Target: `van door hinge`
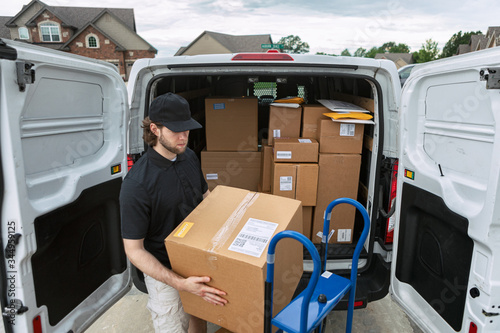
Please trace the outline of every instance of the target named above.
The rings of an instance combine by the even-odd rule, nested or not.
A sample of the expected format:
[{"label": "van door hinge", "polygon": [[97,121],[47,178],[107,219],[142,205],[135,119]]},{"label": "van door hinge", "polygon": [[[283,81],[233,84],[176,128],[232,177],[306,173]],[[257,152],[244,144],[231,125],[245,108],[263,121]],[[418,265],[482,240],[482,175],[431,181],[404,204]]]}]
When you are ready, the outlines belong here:
[{"label": "van door hinge", "polygon": [[17,77],[17,81],[19,86],[19,91],[24,92],[27,84],[31,84],[35,82],[35,70],[31,68],[35,65],[34,64],[20,61],[17,61],[16,64]]},{"label": "van door hinge", "polygon": [[489,89],[500,89],[500,68],[482,68],[479,73],[480,75],[480,80],[482,81],[486,81],[486,88]]},{"label": "van door hinge", "polygon": [[11,299],[8,306],[4,308],[3,315],[5,317],[10,317],[12,316],[21,314],[28,311],[28,307],[24,306],[21,300],[17,299]]}]

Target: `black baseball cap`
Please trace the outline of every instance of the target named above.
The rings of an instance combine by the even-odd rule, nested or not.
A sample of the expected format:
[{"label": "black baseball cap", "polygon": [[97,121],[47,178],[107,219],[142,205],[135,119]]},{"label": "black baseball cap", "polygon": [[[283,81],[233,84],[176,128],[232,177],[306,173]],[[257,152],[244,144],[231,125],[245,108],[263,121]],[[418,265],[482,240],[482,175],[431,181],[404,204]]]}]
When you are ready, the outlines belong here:
[{"label": "black baseball cap", "polygon": [[174,132],[182,132],[202,128],[202,125],[192,118],[188,102],[182,97],[176,94],[170,92],[159,96],[152,101],[149,111],[149,117],[152,122],[159,123],[163,125]]}]

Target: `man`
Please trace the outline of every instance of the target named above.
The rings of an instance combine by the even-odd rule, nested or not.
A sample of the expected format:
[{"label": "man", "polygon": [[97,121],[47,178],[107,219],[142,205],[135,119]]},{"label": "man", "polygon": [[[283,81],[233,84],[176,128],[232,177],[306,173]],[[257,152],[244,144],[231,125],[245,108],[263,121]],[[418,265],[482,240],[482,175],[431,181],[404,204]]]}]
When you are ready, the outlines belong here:
[{"label": "man", "polygon": [[150,147],[131,169],[123,181],[120,198],[122,225],[122,235],[126,253],[131,263],[144,273],[149,296],[148,305],[156,332],[189,332],[206,332],[206,322],[186,314],[183,310],[178,291],[190,292],[201,297],[206,301],[215,305],[224,305],[228,301],[223,298],[225,292],[205,285],[210,281],[210,277],[181,277],[172,271],[164,243],[164,240],[178,225],[209,193],[207,184],[202,174],[199,162],[194,152],[187,147],[190,130],[201,128],[201,125],[192,118],[188,102],[179,95],[168,93],[156,98],[150,105],[149,116],[143,120],[143,138]]}]

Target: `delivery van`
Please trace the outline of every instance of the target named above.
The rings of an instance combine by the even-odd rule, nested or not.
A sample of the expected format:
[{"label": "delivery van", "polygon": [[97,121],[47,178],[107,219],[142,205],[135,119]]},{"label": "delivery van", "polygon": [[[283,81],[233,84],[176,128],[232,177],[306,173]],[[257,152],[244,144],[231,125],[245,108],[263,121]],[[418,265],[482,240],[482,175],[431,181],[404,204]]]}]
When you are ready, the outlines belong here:
[{"label": "delivery van", "polygon": [[[352,212],[332,211],[332,234],[323,235],[317,221],[323,220],[323,202],[330,202],[330,193],[346,193],[365,205],[371,219],[370,234],[359,262],[356,307],[364,307],[390,293],[425,332],[494,332],[500,330],[500,204],[496,204],[500,189],[500,142],[498,137],[500,49],[494,48],[419,66],[402,88],[395,65],[388,60],[275,53],[202,55],[137,60],[133,67],[127,87],[112,64],[8,40],[0,40],[0,139],[1,233],[0,296],[6,332],[82,332],[136,284],[142,290],[140,275],[127,261],[121,240],[118,193],[129,166],[146,152],[140,125],[153,99],[170,91],[188,99],[193,117],[205,127],[190,133],[190,146],[199,156],[209,185],[232,184],[243,175],[248,182],[249,164],[263,163],[265,149],[282,134],[270,125],[272,118],[286,124],[293,119],[279,102],[289,97],[303,98],[300,132],[304,130],[306,107],[324,107],[326,101],[342,101],[361,107],[374,118],[364,123],[358,149],[339,152],[321,151],[323,118],[312,121],[309,136],[320,142],[317,200],[309,218],[308,236],[318,247],[324,237],[330,240],[327,269],[341,275],[349,272],[349,260],[363,221]],[[230,104],[238,100],[252,100],[254,117],[244,123],[232,113],[216,119],[209,110],[228,110]],[[222,146],[251,127],[253,131],[230,149]],[[312,260],[304,253],[303,289],[312,268]],[[215,172],[208,166],[212,152],[224,161]],[[269,191],[259,175],[256,191]],[[343,226],[344,217],[349,215],[353,225]],[[221,152],[234,154],[224,160]],[[358,123],[346,130],[356,132]]]}]

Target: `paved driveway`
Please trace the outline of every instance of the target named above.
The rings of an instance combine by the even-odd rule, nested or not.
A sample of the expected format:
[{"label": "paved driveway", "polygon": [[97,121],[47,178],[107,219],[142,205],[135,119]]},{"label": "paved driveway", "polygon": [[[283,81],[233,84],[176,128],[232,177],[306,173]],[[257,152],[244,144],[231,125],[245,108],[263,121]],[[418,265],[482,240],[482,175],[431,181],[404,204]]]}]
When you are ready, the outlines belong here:
[{"label": "paved driveway", "polygon": [[[118,333],[127,332],[144,333],[154,332],[149,312],[146,308],[147,295],[134,288],[109,310],[85,332],[90,333],[114,332]],[[365,309],[355,310],[353,324],[353,332],[372,333],[421,333],[422,331],[412,323],[406,315],[396,303],[392,301],[389,295],[383,299],[375,302],[369,303]],[[334,311],[328,316],[326,332],[341,332],[345,330],[346,311]],[[219,327],[210,323],[208,333],[214,333]]]}]

